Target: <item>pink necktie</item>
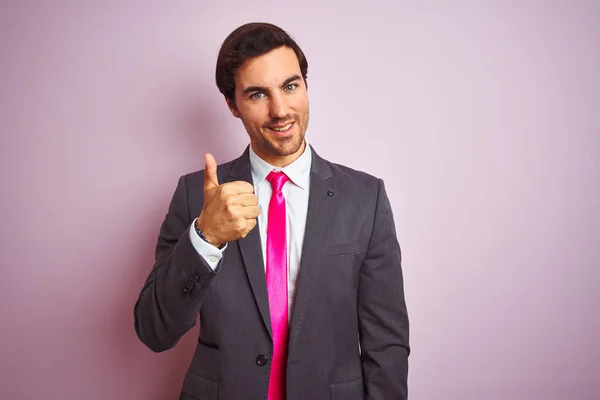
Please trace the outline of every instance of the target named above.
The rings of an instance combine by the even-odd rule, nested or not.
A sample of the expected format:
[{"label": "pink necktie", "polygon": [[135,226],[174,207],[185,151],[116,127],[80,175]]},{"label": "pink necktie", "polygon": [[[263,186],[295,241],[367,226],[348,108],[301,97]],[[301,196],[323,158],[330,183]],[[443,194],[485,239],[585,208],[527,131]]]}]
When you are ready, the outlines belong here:
[{"label": "pink necktie", "polygon": [[286,206],[282,188],[289,178],[282,172],[271,171],[266,179],[271,183],[273,192],[269,204],[268,216],[266,258],[266,277],[273,338],[273,352],[268,393],[268,400],[286,400],[286,371],[288,336],[288,296],[286,222]]}]

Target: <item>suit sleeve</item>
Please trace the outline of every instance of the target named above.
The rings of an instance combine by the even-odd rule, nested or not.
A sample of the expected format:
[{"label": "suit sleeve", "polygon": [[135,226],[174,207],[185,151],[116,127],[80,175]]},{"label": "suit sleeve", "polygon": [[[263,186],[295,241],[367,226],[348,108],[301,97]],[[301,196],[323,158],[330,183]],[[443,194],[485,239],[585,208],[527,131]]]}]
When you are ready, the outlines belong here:
[{"label": "suit sleeve", "polygon": [[403,287],[403,276],[401,266],[401,253],[397,239],[391,206],[385,191],[384,182],[380,179],[373,228],[366,256],[359,275],[358,303],[359,333],[364,384],[365,398],[371,400],[407,399],[407,385],[409,345],[409,323]]},{"label": "suit sleeve", "polygon": [[169,207],[168,212],[161,226],[156,248],[154,265],[142,289],[134,308],[134,323],[136,332],[140,340],[153,351],[160,352],[174,347],[181,337],[195,325],[204,296],[211,281],[218,272],[223,261],[220,260],[214,271],[194,247],[190,238],[190,226],[193,219],[189,213],[186,179],[183,175],[179,181]]},{"label": "suit sleeve", "polygon": [[223,248],[218,248],[210,244],[199,237],[195,230],[194,226],[196,219],[190,224],[189,230],[190,240],[192,244],[195,249],[204,259],[213,270],[217,267],[228,244],[224,244]]}]

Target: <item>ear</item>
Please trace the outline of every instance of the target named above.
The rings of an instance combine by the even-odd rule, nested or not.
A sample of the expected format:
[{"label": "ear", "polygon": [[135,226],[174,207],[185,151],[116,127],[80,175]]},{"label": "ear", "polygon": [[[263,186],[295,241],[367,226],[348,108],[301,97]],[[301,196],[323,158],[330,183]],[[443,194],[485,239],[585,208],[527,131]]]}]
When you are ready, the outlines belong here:
[{"label": "ear", "polygon": [[225,98],[227,105],[230,111],[234,117],[239,118],[241,116],[234,102],[227,98]]}]

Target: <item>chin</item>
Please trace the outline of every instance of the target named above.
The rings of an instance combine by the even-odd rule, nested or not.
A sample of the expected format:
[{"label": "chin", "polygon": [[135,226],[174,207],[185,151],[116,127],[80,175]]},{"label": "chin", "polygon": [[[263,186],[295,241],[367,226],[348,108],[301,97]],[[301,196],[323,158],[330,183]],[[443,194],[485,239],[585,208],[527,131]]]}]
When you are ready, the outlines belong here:
[{"label": "chin", "polygon": [[289,137],[291,138],[285,138],[276,142],[277,143],[271,143],[271,146],[274,151],[278,153],[277,155],[282,156],[288,156],[294,154],[299,151],[302,147],[304,141],[303,138]]}]

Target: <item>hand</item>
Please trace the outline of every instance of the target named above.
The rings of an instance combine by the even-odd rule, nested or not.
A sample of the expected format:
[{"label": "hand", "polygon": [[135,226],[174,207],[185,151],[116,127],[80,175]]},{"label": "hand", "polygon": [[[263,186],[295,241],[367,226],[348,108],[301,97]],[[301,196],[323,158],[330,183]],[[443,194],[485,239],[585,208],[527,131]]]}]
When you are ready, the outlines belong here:
[{"label": "hand", "polygon": [[244,237],[256,226],[259,213],[258,199],[251,184],[244,181],[231,182],[219,185],[217,174],[217,165],[213,156],[209,152],[205,155],[204,204],[198,220],[199,227],[210,244],[219,247],[224,243]]}]

